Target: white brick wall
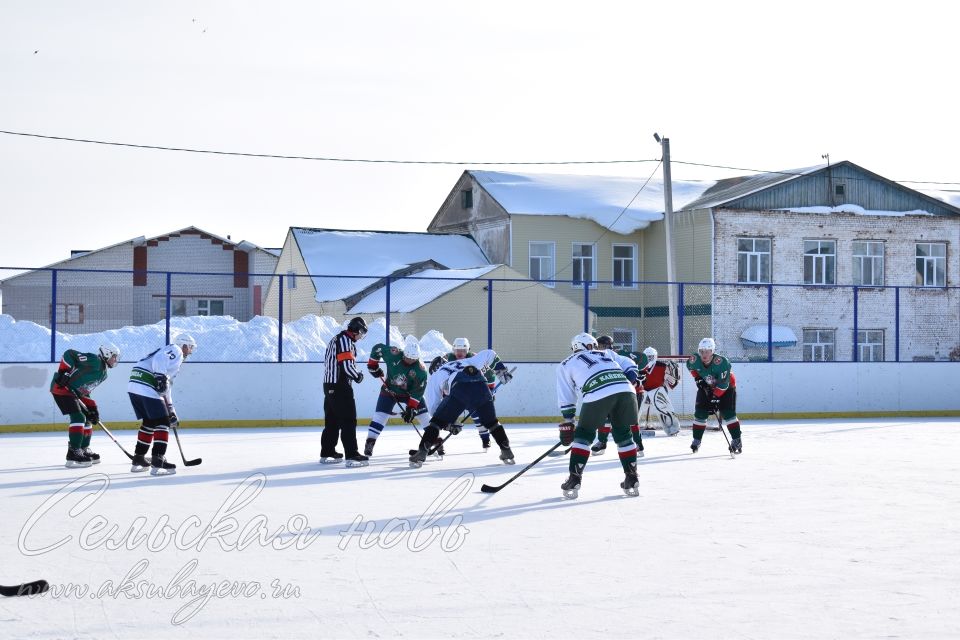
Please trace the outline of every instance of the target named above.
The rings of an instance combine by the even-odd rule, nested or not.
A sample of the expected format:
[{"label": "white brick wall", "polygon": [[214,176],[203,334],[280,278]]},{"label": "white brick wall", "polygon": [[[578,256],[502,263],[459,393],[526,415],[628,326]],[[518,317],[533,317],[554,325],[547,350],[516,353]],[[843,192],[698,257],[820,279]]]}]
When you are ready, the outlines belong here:
[{"label": "white brick wall", "polygon": [[[851,361],[854,328],[852,242],[858,240],[882,241],[884,245],[884,285],[915,287],[916,269],[915,260],[916,242],[941,242],[947,245],[947,286],[960,284],[957,248],[960,243],[960,219],[918,215],[898,217],[835,213],[827,215],[771,211],[716,211],[715,275],[718,283],[737,283],[737,237],[764,237],[772,239],[772,283],[802,285],[804,240],[821,239],[836,240],[836,287],[773,287],[773,324],[791,327],[799,340],[796,348],[774,348],[774,360],[802,360],[803,329],[831,329],[835,331],[835,358],[840,361]],[[899,303],[900,361],[910,361],[915,357],[945,359],[952,348],[960,344],[960,292],[956,289],[901,289]],[[714,330],[720,352],[741,360],[752,355],[766,358],[766,349],[745,349],[739,335],[750,325],[767,323],[767,288],[717,285],[714,292]],[[896,314],[895,289],[858,289],[858,329],[884,329],[884,355],[887,362],[895,359]]]}]

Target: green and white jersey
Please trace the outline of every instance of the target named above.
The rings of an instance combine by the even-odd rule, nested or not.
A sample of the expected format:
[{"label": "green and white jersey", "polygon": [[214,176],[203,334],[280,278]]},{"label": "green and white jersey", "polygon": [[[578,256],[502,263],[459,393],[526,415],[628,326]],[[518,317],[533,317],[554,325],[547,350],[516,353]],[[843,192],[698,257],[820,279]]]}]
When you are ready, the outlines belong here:
[{"label": "green and white jersey", "polygon": [[69,349],[64,352],[57,372],[64,371],[68,376],[68,389],[61,387],[51,380],[50,391],[57,395],[71,395],[70,390],[82,397],[89,397],[94,389],[106,380],[108,368],[106,364],[99,354],[91,353],[83,353],[73,349]]},{"label": "green and white jersey", "polygon": [[566,358],[558,365],[556,386],[560,413],[565,419],[570,420],[576,415],[576,407],[579,393],[584,404],[624,392],[634,393],[634,387],[628,379],[618,359],[622,358],[611,351],[579,351]]},{"label": "green and white jersey", "polygon": [[418,401],[422,401],[427,382],[427,372],[421,361],[417,360],[409,364],[404,361],[403,350],[383,344],[376,344],[369,354],[368,369],[374,370],[380,360],[386,363],[384,382],[388,390],[398,395],[412,397]]},{"label": "green and white jersey", "polygon": [[[168,345],[153,352],[136,363],[131,372],[128,387],[128,392],[137,395],[165,400],[167,404],[173,404],[172,391],[173,381],[179,372],[183,359],[183,353],[180,347],[176,345]],[[156,391],[156,377],[160,374],[164,374],[169,382],[165,393],[161,394]]]}]

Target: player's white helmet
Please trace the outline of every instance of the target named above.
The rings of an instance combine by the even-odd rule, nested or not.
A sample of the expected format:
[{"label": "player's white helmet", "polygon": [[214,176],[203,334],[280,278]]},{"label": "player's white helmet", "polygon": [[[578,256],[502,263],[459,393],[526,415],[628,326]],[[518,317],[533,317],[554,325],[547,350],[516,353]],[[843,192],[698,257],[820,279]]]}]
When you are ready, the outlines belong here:
[{"label": "player's white helmet", "polygon": [[468,339],[464,337],[456,338],[453,343],[453,351],[461,350],[468,351],[470,348],[470,344]]},{"label": "player's white helmet", "polygon": [[596,339],[588,333],[580,333],[573,337],[571,344],[572,351],[590,350],[594,350],[598,348]]},{"label": "player's white helmet", "polygon": [[421,356],[421,349],[419,343],[413,340],[409,340],[405,345],[403,351],[404,358],[414,360],[420,360]]},{"label": "player's white helmet", "polygon": [[[109,367],[114,367],[119,360],[120,354],[120,349],[112,343],[107,342],[100,345],[99,350],[100,357],[106,362]],[[113,364],[109,364],[111,359],[113,359]]]},{"label": "player's white helmet", "polygon": [[[193,353],[196,349],[197,343],[191,334],[187,333],[181,333],[174,339],[174,344],[180,347],[185,357]],[[189,351],[184,350],[185,347],[189,347]]]},{"label": "player's white helmet", "polygon": [[702,357],[703,353],[710,351],[711,356],[716,350],[716,345],[715,340],[711,337],[706,337],[699,342],[698,349]]},{"label": "player's white helmet", "polygon": [[648,358],[647,364],[645,368],[651,371],[657,362],[658,354],[657,350],[651,346],[646,347],[642,353]]}]

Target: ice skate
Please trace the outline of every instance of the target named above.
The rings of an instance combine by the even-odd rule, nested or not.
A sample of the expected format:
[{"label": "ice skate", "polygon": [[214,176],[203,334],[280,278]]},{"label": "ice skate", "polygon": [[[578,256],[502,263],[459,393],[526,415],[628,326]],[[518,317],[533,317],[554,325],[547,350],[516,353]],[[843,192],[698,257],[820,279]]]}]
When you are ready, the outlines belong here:
[{"label": "ice skate", "polygon": [[368,457],[372,456],[373,450],[376,443],[376,439],[372,438],[368,438],[365,443],[363,456],[364,455]]},{"label": "ice skate", "polygon": [[603,455],[607,446],[607,441],[597,441],[591,448],[592,455]]},{"label": "ice skate", "polygon": [[741,438],[738,437],[733,439],[731,443],[730,450],[733,453],[738,454],[742,454],[742,445]]},{"label": "ice skate", "polygon": [[369,465],[369,458],[365,455],[355,453],[345,458],[345,467],[348,468],[364,467]]},{"label": "ice skate", "polygon": [[100,455],[92,451],[89,447],[82,448],[82,450],[85,455],[90,458],[92,464],[100,464]]},{"label": "ice skate", "polygon": [[334,464],[342,462],[344,455],[338,452],[335,451],[328,453],[321,452],[321,456],[319,462],[321,464]]},{"label": "ice skate", "polygon": [[569,477],[565,482],[560,485],[563,492],[563,496],[568,499],[576,499],[581,485],[582,475],[574,473],[570,473]]},{"label": "ice skate", "polygon": [[68,447],[68,452],[66,456],[65,468],[81,468],[90,467],[93,463],[91,459],[86,455],[82,449],[73,449]]},{"label": "ice skate", "polygon": [[514,454],[513,453],[509,446],[501,446],[501,453],[499,457],[502,462],[507,465],[511,465],[515,464]]},{"label": "ice skate", "polygon": [[483,432],[485,433],[480,433],[480,437],[482,442],[482,447],[485,453],[490,449],[491,445],[491,440],[489,432]]},{"label": "ice skate", "polygon": [[147,470],[150,466],[150,462],[146,459],[144,455],[134,455],[131,461],[131,467],[130,471],[136,473],[142,472]]},{"label": "ice skate", "polygon": [[428,451],[425,446],[421,443],[420,448],[410,455],[409,459],[410,467],[413,468],[420,468],[426,459]]},{"label": "ice skate", "polygon": [[690,446],[692,453],[697,453],[701,445],[701,440],[699,439],[693,439],[693,440]]},{"label": "ice skate", "polygon": [[151,464],[150,475],[155,476],[172,475],[176,474],[176,465],[166,461],[164,456],[157,455],[153,455],[151,459]]},{"label": "ice skate", "polygon": [[636,465],[634,464],[630,470],[625,472],[625,477],[624,481],[620,483],[620,485],[626,495],[632,497],[637,497],[639,494],[639,482],[636,470]]}]

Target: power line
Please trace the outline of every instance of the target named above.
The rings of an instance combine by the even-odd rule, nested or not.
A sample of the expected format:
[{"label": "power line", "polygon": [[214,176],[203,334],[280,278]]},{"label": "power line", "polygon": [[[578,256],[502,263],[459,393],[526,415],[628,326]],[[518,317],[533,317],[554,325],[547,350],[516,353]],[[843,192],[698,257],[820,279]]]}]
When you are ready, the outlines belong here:
[{"label": "power line", "polygon": [[568,165],[641,163],[658,162],[658,159],[593,160],[557,161],[517,161],[495,162],[429,160],[412,160],[349,158],[271,154],[162,146],[78,138],[0,130],[0,134],[63,141],[141,149],[233,156],[276,159],[353,163],[434,165]]}]

